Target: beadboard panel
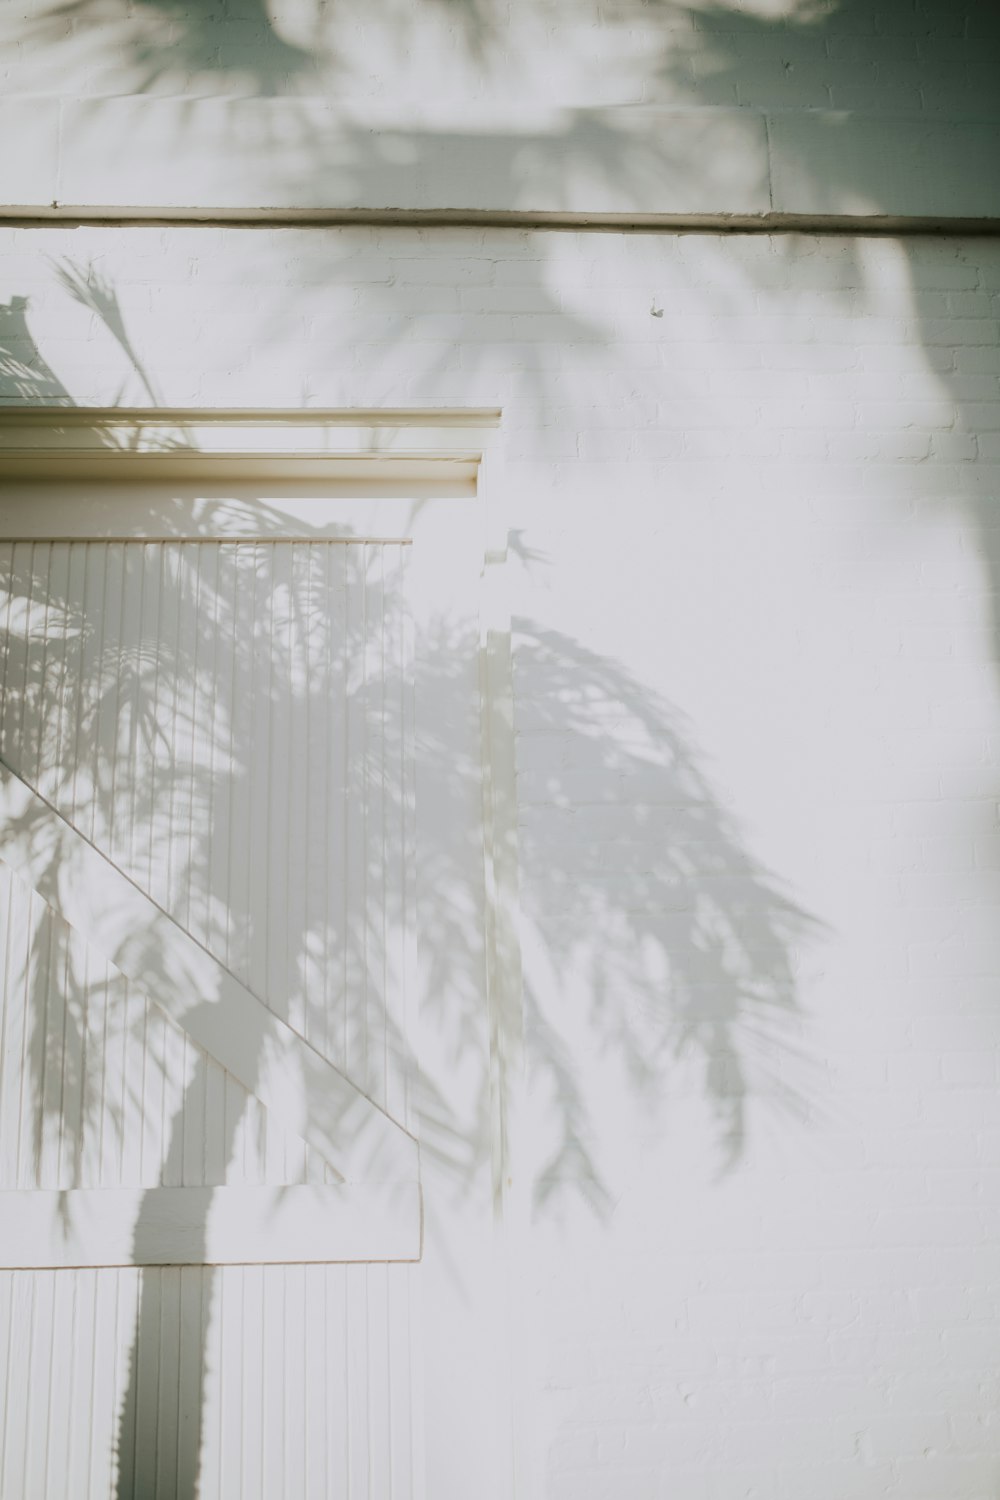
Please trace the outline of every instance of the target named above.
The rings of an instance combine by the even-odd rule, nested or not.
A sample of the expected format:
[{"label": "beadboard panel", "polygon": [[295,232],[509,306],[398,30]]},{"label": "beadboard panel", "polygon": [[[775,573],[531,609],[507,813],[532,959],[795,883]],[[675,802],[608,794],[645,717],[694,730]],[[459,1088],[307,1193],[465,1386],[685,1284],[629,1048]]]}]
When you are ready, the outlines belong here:
[{"label": "beadboard panel", "polygon": [[[408,628],[402,594],[406,547],[322,542],[102,542],[33,540],[0,545],[0,759],[261,1002],[402,1126],[409,1126],[407,978],[411,824]],[[0,1271],[0,1322],[6,1366],[0,1494],[115,1496],[411,1495],[413,1478],[412,1297],[407,1267],[365,1264],[182,1266]],[[73,1209],[74,1192],[134,1190],[136,1243],[151,1236],[165,1189],[335,1191],[333,1170],[28,884],[0,863],[0,952],[4,976],[0,1066],[0,1184]],[[58,856],[36,823],[34,860]]]}]

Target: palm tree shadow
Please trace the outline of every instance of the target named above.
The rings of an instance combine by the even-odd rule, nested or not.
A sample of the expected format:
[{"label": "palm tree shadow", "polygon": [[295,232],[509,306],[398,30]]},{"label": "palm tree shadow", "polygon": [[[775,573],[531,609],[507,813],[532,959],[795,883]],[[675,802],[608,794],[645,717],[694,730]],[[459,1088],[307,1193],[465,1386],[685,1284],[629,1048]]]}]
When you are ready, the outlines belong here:
[{"label": "palm tree shadow", "polygon": [[73,399],[63,383],[46,362],[35,340],[27,319],[29,298],[14,295],[7,304],[0,304],[0,402],[36,405],[74,405]]},{"label": "palm tree shadow", "polygon": [[[227,0],[220,6],[208,0],[140,0],[134,5],[96,0],[61,0],[36,16],[23,28],[22,39],[50,50],[100,31],[100,62],[109,67],[110,58],[119,82],[124,69],[129,79],[129,92],[138,94],[164,92],[191,94],[230,92],[264,99],[304,93],[325,95],[338,72],[338,59],[327,34],[335,18],[321,0],[297,21],[295,40],[286,35],[284,21],[276,22],[265,0]],[[486,66],[498,46],[503,26],[493,0],[434,0],[472,58]],[[404,55],[417,17],[398,10],[385,16]]]},{"label": "palm tree shadow", "polygon": [[[795,981],[797,954],[820,930],[753,857],[701,766],[688,725],[620,665],[533,621],[517,627],[516,682],[524,734],[569,748],[532,787],[522,773],[519,802],[523,838],[545,892],[530,930],[525,1003],[530,1066],[548,1095],[550,1156],[535,1188],[536,1212],[549,1212],[566,1191],[581,1194],[603,1216],[613,1203],[596,1145],[600,1126],[573,1050],[581,1026],[625,1074],[637,1107],[655,1126],[673,1058],[692,1054],[701,1062],[707,1099],[717,1121],[722,1170],[739,1160],[752,1101],[763,1094],[799,1118],[807,1111],[795,1070],[806,1067]],[[151,831],[123,857],[132,876],[183,925],[194,908],[209,913],[200,937],[244,982],[253,922],[231,908],[231,892],[212,853],[221,826],[231,842],[250,793],[248,710],[234,684],[251,680],[266,635],[270,680],[306,681],[305,715],[330,689],[324,674],[303,675],[302,643],[317,629],[317,606],[329,584],[319,550],[304,542],[302,589],[280,594],[291,613],[279,636],[271,628],[279,592],[275,578],[253,585],[254,618],[233,611],[235,595],[168,541],[142,587],[159,590],[157,611],[137,644],[68,585],[73,559],[44,551],[50,544],[15,544],[7,585],[1,755],[91,836],[115,853],[116,796],[128,795],[128,820]],[[48,968],[29,996],[32,1125],[61,1115],[63,1099],[80,1099],[80,1127],[123,1137],[142,1106],[142,1090],[133,1079],[116,1120],[87,1070],[87,982],[64,996],[65,1027],[54,1035],[48,1021],[52,987]],[[363,920],[325,926],[302,911],[286,927],[288,991],[259,997],[286,1009],[320,956],[357,977],[369,1020],[404,1073],[412,1068],[409,1042],[379,985]],[[420,933],[430,996],[478,993],[480,957],[463,915],[464,847],[432,835],[421,873],[438,898]],[[164,1336],[163,1269],[143,1272],[116,1442],[119,1500],[157,1491],[142,1433],[145,1374]],[[463,661],[476,646],[442,620],[413,672],[412,691],[442,728],[465,682]],[[13,299],[6,357],[11,362],[0,398],[73,404],[29,337],[22,299]],[[197,1493],[213,1281],[206,1272],[196,1346],[184,1369],[200,1394],[184,1416],[177,1494],[189,1500]],[[208,1061],[195,1054],[193,1067],[174,1089],[152,1185],[183,1178],[193,1110],[208,1086]],[[461,1195],[480,1157],[481,1141],[465,1138],[443,1087],[430,1100],[440,1158]],[[61,283],[103,319],[135,366],[141,370],[112,289],[70,266],[60,269]],[[191,684],[229,758],[195,753],[194,719],[165,723]],[[338,1067],[346,1061],[330,1033],[322,999],[312,996],[295,1020]],[[157,808],[187,808],[191,833],[181,856],[156,841]],[[402,680],[388,679],[380,707],[388,745],[402,743]],[[446,737],[420,792],[434,806],[453,776]],[[403,923],[380,853],[369,851],[367,881],[386,890],[390,921]],[[226,1117],[214,1156],[230,1163],[246,1108]],[[480,1018],[468,1013],[455,1019],[455,1057],[474,1047]],[[355,625],[325,650],[347,663],[366,649]],[[143,1206],[135,1231],[136,1260],[148,1260],[156,1225]],[[72,687],[78,695],[72,746],[55,729]],[[223,640],[237,663],[229,678],[204,677]],[[284,522],[261,501],[257,508],[262,550]],[[69,651],[55,680],[47,640],[62,634]],[[87,1186],[80,1152],[56,1186]],[[121,599],[142,597],[122,555]],[[347,691],[347,712],[363,711],[362,685]],[[489,1117],[489,1078],[483,1076],[479,1114]],[[289,860],[308,858],[294,838],[285,852]],[[159,521],[169,537],[172,511],[165,499]],[[182,628],[187,617],[212,622],[201,632]],[[374,618],[382,608],[376,578],[369,602]],[[124,781],[114,764],[124,753],[131,769]],[[26,721],[35,726],[29,748],[20,733]],[[89,766],[89,793],[76,772]],[[5,833],[31,840],[31,827]],[[345,1017],[356,1001],[344,991]]]},{"label": "palm tree shadow", "polygon": [[[593,1115],[570,1039],[576,1026],[584,1026],[629,1078],[637,1104],[655,1117],[674,1060],[693,1053],[702,1066],[705,1094],[717,1123],[722,1170],[740,1159],[754,1102],[763,1095],[799,1119],[809,1107],[795,1070],[806,1068],[796,990],[797,954],[818,936],[818,928],[756,860],[701,764],[689,726],[614,663],[529,620],[518,630],[518,693],[535,715],[530,732],[570,744],[571,764],[551,767],[534,794],[521,785],[522,831],[547,896],[527,940],[526,1021],[530,1066],[551,1100],[549,1160],[535,1187],[536,1211],[551,1212],[559,1193],[580,1191],[602,1215],[611,1209],[611,1191],[595,1148]],[[181,41],[168,69],[201,71],[205,61],[264,95],[287,92],[312,66],[304,50],[280,39],[256,0],[241,0],[243,18],[255,40],[217,36],[205,13],[158,2],[147,6],[151,16],[178,28]],[[70,406],[72,398],[36,348],[26,321],[26,299],[16,298],[0,310],[0,399]],[[776,31],[774,23],[721,6],[697,11],[713,32],[716,72],[700,82],[700,103],[728,103],[747,87],[746,56]],[[134,1454],[121,1468],[119,1498],[133,1495],[141,1354],[160,1339],[159,1304],[147,1296],[144,1286],[118,1437],[119,1455]],[[1000,539],[994,495],[984,479],[967,500],[992,590],[994,659],[1000,670]],[[66,999],[81,1039],[54,1054],[49,1047],[41,991],[30,1002],[44,1041],[30,1050],[42,1070],[33,1082],[37,1098],[52,1100],[46,1079],[83,1051],[87,994]],[[447,923],[425,935],[437,976],[446,978],[464,947]],[[621,154],[615,139],[587,130],[580,137],[580,150],[606,174],[620,170]],[[937,348],[938,294],[924,291],[910,274],[923,348]],[[142,40],[132,54],[146,89],[166,80],[168,65],[160,44]],[[934,367],[970,432],[977,422],[962,370]],[[845,186],[865,196],[875,192],[863,162],[850,161],[850,176],[830,182],[831,202]],[[128,351],[130,347],[104,288],[89,303]],[[200,1426],[187,1432],[186,1500],[196,1492]],[[164,1161],[174,1170],[187,1096],[172,1120]],[[319,142],[305,173],[311,182],[333,167]],[[57,22],[88,19],[88,0],[50,12]],[[514,183],[518,169],[515,150],[499,140],[496,155]],[[583,811],[571,789],[578,779],[598,789],[592,806]],[[835,18],[864,20],[864,0],[843,0]],[[448,853],[442,850],[434,880],[447,889]],[[99,1106],[84,1077],[77,1088],[87,1110]],[[445,671],[454,643],[442,632],[439,671]],[[454,1154],[457,1185],[469,1156],[457,1141]],[[835,32],[830,7],[808,24]],[[355,165],[360,176],[373,164],[360,141]],[[442,683],[418,681],[417,691],[432,696]],[[912,272],[921,253],[906,246]],[[534,375],[540,393],[545,377],[540,364]],[[435,1103],[446,1117],[447,1099]]]},{"label": "palm tree shadow", "polygon": [[614,1064],[649,1134],[669,1090],[670,1070],[681,1058],[696,1062],[717,1131],[720,1172],[736,1167],[745,1147],[751,1098],[803,1121],[811,1116],[810,1066],[795,978],[801,957],[822,938],[822,926],[790,898],[773,875],[752,856],[732,814],[705,775],[685,719],[621,667],[557,631],[520,619],[515,630],[515,668],[522,743],[531,746],[543,769],[520,774],[518,797],[525,871],[531,872],[525,990],[527,1052],[536,1087],[557,1102],[552,1112],[550,1157],[535,1186],[538,1211],[557,1193],[581,1190],[606,1213],[613,1198],[599,1164],[592,1121],[574,1057],[574,1042],[585,1032],[589,1046]]}]

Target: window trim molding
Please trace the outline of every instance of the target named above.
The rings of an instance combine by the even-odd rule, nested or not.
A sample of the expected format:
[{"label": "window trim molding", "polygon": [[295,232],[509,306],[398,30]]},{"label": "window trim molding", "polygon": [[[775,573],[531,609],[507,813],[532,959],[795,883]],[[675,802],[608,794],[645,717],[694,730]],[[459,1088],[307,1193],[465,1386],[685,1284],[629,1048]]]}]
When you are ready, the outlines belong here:
[{"label": "window trim molding", "polygon": [[366,408],[321,409],[13,407],[0,407],[0,480],[87,480],[254,479],[429,482],[474,494],[480,464],[502,417],[497,408],[440,409]]}]

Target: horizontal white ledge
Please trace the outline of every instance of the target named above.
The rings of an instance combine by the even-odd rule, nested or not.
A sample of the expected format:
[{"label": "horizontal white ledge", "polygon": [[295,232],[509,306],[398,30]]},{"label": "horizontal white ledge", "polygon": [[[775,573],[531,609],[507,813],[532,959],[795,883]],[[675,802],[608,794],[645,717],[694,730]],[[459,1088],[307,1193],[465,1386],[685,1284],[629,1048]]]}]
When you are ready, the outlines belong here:
[{"label": "horizontal white ledge", "polygon": [[354,482],[381,481],[391,485],[425,484],[440,479],[443,493],[473,494],[480,456],[420,455],[414,454],[334,456],[281,453],[254,455],[244,453],[122,452],[112,449],[17,450],[0,448],[0,483],[15,480],[72,480],[159,479],[222,481],[266,480],[329,481],[342,485]]},{"label": "horizontal white ledge", "polygon": [[1000,232],[1000,215],[894,214],[880,212],[826,213],[648,213],[644,212],[612,213],[447,209],[417,210],[404,208],[371,210],[313,208],[267,209],[181,206],[146,210],[127,204],[64,205],[38,210],[0,206],[0,222],[23,228],[44,228],[52,224],[74,227],[113,225],[124,228],[150,226],[245,228],[310,226],[320,228],[357,226],[413,228],[480,228],[562,230],[577,232],[640,232],[736,234],[761,234],[942,235],[997,236]]},{"label": "horizontal white ledge", "polygon": [[0,138],[19,141],[0,161],[0,212],[8,216],[273,220],[424,214],[438,218],[501,215],[572,222],[660,222],[717,216],[755,221],[782,216],[848,221],[987,222],[1000,219],[1000,122],[915,116],[908,118],[814,109],[766,112],[732,107],[551,109],[520,113],[514,126],[474,130],[465,121],[426,123],[391,119],[312,98],[233,99],[126,97],[79,99],[12,97],[0,102]]},{"label": "horizontal white ledge", "polygon": [[156,431],[192,426],[200,430],[234,429],[238,431],[273,428],[297,430],[310,429],[326,432],[349,429],[366,432],[370,429],[422,429],[491,428],[500,424],[500,408],[314,408],[108,407],[85,407],[62,405],[29,407],[0,407],[0,431],[12,427],[105,428],[113,430],[138,428]]},{"label": "horizontal white ledge", "polygon": [[224,481],[270,479],[395,485],[439,483],[443,493],[472,493],[479,463],[500,415],[495,409],[342,411],[92,409],[63,407],[0,408],[0,481],[49,479],[58,480],[149,479]]},{"label": "horizontal white ledge", "polygon": [[23,1190],[0,1192],[0,1268],[49,1268],[176,1265],[267,1264],[315,1262],[417,1261],[421,1251],[421,1194],[416,1181],[325,1186],[129,1188],[123,1189]]}]

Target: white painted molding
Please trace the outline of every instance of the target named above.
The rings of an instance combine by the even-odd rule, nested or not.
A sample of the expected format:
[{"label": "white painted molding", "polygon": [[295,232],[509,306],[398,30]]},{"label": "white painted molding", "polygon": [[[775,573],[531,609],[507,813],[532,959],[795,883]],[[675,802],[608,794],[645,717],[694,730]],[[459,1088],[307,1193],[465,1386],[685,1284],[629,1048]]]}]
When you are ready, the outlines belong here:
[{"label": "white painted molding", "polygon": [[140,989],[294,1133],[302,1137],[346,1180],[418,1180],[417,1142],[249,990],[4,763],[0,761],[0,858],[72,927]]},{"label": "white painted molding", "polygon": [[410,1261],[420,1259],[421,1221],[420,1190],[416,1182],[321,1186],[248,1186],[4,1191],[0,1195],[0,1268],[34,1268]]},{"label": "white painted molding", "polygon": [[473,493],[479,461],[501,415],[496,409],[442,410],[220,410],[47,407],[0,407],[0,482],[23,480],[108,480],[140,477],[145,480],[329,480],[359,483],[388,478],[398,483],[434,482],[437,491]]}]

